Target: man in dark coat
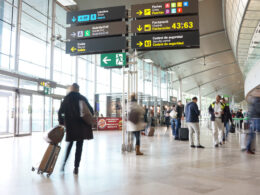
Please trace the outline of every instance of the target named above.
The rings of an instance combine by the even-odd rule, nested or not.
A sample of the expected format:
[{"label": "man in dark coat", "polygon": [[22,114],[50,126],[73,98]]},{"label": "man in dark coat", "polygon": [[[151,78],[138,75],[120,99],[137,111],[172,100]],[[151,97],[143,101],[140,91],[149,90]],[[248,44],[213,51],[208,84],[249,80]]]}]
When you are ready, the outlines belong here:
[{"label": "man in dark coat", "polygon": [[184,110],[184,105],[183,105],[181,100],[179,100],[176,107],[177,116],[178,117],[174,119],[175,123],[175,140],[179,140],[179,130],[181,126],[181,120],[183,116]]},{"label": "man in dark coat", "polygon": [[228,136],[230,128],[230,123],[229,123],[230,121],[233,126],[233,121],[229,105],[228,104],[225,99],[224,97],[222,100],[222,103],[226,104],[225,105],[223,119],[225,129],[226,127],[226,132],[224,133],[223,140],[223,144],[226,140],[227,141]]},{"label": "man in dark coat", "polygon": [[80,110],[79,101],[84,101],[88,107],[88,108],[92,115],[94,114],[93,108],[89,104],[87,99],[79,93],[79,85],[75,83],[71,86],[71,92],[65,97],[63,102],[62,103],[58,113],[59,123],[61,125],[65,125],[66,129],[66,141],[69,142],[66,153],[64,162],[62,167],[62,171],[64,171],[64,168],[67,160],[70,154],[71,149],[73,145],[73,142],[76,141],[76,150],[74,166],[74,174],[78,174],[78,170],[81,158],[83,143],[86,138],[88,140],[93,139],[93,135],[92,126],[85,123],[82,117],[80,117]]}]

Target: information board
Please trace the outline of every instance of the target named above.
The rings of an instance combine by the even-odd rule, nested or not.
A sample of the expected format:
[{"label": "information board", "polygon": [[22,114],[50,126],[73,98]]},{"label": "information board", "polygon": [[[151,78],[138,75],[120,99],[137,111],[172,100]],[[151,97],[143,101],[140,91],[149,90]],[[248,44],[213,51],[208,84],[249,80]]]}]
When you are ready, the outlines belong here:
[{"label": "information board", "polygon": [[159,18],[149,19],[137,20],[133,20],[132,23],[131,30],[132,28],[132,33],[148,33],[161,32],[182,31],[199,30],[199,20],[198,16],[186,16],[182,17],[175,17]]},{"label": "information board", "polygon": [[100,53],[105,52],[103,53],[114,52],[120,52],[125,49],[126,49],[127,46],[126,41],[126,37],[120,37],[110,37],[106,38],[90,39],[75,41],[67,42],[66,45],[66,53],[69,54],[73,55],[90,54]]},{"label": "information board", "polygon": [[137,18],[156,17],[160,16],[179,15],[198,14],[198,0],[172,0],[172,1],[153,3],[144,4],[132,5],[131,8],[131,15],[133,18]]},{"label": "information board", "polygon": [[132,49],[143,50],[166,49],[171,49],[192,48],[199,48],[200,44],[200,40],[199,33],[198,31],[191,31],[189,32],[169,33],[152,34],[146,35],[140,35],[132,37]]},{"label": "information board", "polygon": [[120,21],[121,22],[117,22],[103,23],[90,25],[78,26],[74,26],[67,28],[66,35],[67,33],[67,39],[73,40],[74,39],[84,39],[97,37],[112,36],[124,34],[126,34],[126,22]]},{"label": "information board", "polygon": [[111,21],[116,20],[120,20],[126,17],[126,10],[125,6],[119,6],[115,7],[103,8],[98,9],[86,10],[79,11],[67,12],[67,24],[72,24],[76,25],[81,24],[95,23],[100,22]]}]

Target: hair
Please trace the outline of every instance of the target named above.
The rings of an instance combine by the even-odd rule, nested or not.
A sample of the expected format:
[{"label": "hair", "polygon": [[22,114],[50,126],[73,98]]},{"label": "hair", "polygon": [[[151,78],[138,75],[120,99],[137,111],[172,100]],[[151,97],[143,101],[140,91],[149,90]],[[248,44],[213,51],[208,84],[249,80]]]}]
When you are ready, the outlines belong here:
[{"label": "hair", "polygon": [[219,95],[215,96],[218,97],[221,99],[223,98]]},{"label": "hair", "polygon": [[80,88],[78,84],[77,83],[73,83],[71,87],[72,87],[72,91],[77,92],[79,92],[79,88]]},{"label": "hair", "polygon": [[183,100],[179,100],[178,103],[181,103],[182,101]]},{"label": "hair", "polygon": [[136,101],[136,94],[134,93],[132,93],[130,97],[132,102],[135,101]]},{"label": "hair", "polygon": [[192,100],[192,101],[196,100],[197,102],[198,98],[197,97],[193,97]]}]

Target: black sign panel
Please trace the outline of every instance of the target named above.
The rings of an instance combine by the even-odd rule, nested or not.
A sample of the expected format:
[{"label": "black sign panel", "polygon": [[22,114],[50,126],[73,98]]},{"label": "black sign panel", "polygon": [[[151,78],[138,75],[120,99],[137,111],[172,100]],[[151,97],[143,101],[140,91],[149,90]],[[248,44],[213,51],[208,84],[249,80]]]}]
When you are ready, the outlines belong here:
[{"label": "black sign panel", "polygon": [[126,34],[126,23],[121,21],[119,22],[103,23],[91,25],[79,26],[75,26],[68,28],[67,29],[67,39],[73,40],[74,39],[83,39],[99,37],[110,36],[125,34]]},{"label": "black sign panel", "polygon": [[126,37],[108,37],[110,38],[105,38],[91,39],[75,41],[67,42],[66,45],[66,53],[68,54],[75,55],[100,53],[111,52],[116,52],[124,50],[127,46],[126,41]]},{"label": "black sign panel", "polygon": [[132,37],[132,49],[143,50],[166,49],[171,49],[192,48],[199,48],[200,44],[200,40],[199,31],[191,31],[189,32],[169,33],[157,34],[141,35]]},{"label": "black sign panel", "polygon": [[196,14],[198,14],[198,0],[172,0],[172,1],[153,3],[146,4],[132,5],[131,8],[131,16],[134,18],[157,17],[160,16],[181,15]]},{"label": "black sign panel", "polygon": [[133,33],[146,33],[174,31],[182,31],[199,30],[199,20],[198,16],[186,16],[182,17],[171,17],[154,19],[134,20],[132,22],[132,28],[131,28]]},{"label": "black sign panel", "polygon": [[67,14],[67,24],[76,24],[74,25],[83,24],[93,23],[109,21],[118,20],[122,19],[126,17],[126,11],[125,6],[120,6],[116,7],[104,8],[90,10],[86,10],[69,12]]}]

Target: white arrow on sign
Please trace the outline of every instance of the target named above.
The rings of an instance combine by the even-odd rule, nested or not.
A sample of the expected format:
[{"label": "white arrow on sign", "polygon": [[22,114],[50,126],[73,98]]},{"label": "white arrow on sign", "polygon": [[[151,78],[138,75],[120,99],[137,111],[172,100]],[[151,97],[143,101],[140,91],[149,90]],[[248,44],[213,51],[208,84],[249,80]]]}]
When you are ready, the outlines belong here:
[{"label": "white arrow on sign", "polygon": [[111,59],[108,59],[107,55],[103,60],[104,63],[107,64],[109,64],[107,63],[111,61]]},{"label": "white arrow on sign", "polygon": [[74,32],[70,34],[72,35],[71,36],[75,38],[76,37],[76,33]]}]

